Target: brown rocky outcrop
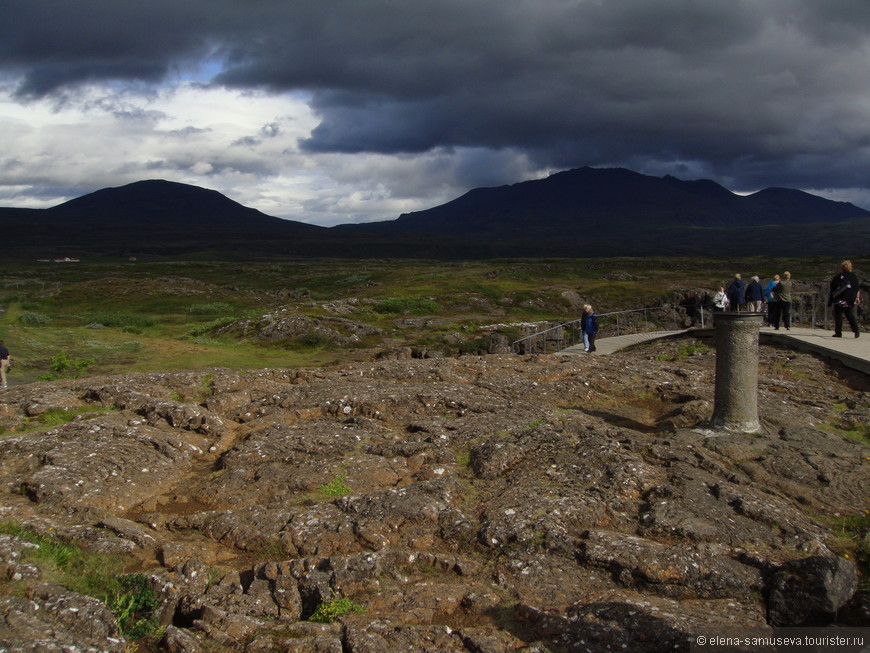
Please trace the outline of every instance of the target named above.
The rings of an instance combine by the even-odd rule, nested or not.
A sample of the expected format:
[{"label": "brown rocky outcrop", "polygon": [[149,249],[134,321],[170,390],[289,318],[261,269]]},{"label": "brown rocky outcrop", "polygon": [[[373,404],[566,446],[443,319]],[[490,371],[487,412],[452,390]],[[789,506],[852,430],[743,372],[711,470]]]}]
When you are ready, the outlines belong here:
[{"label": "brown rocky outcrop", "polygon": [[[711,628],[843,623],[866,626],[866,596],[857,590],[855,563],[835,552],[830,516],[860,514],[867,508],[868,448],[837,431],[870,418],[869,379],[807,355],[763,346],[758,398],[764,431],[750,436],[709,429],[714,353],[705,351],[678,360],[675,340],[605,357],[505,356],[382,360],[306,370],[205,371],[99,377],[17,386],[0,395],[0,487],[3,521],[76,540],[92,550],[123,555],[130,568],[145,573],[160,598],[164,651],[509,651],[578,650],[689,651],[691,636]],[[0,536],[0,650],[125,650],[126,644],[105,605],[48,582],[20,536]],[[318,606],[343,597],[360,607],[330,625],[307,621]],[[39,427],[39,417],[56,408],[90,408],[62,426]]]}]

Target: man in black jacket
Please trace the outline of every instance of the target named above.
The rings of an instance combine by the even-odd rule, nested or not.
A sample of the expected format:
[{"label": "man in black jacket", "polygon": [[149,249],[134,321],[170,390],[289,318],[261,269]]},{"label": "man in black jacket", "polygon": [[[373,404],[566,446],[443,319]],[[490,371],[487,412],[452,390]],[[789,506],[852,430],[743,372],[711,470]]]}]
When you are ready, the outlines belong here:
[{"label": "man in black jacket", "polygon": [[842,337],[843,316],[845,315],[856,338],[860,336],[857,320],[857,306],[860,302],[860,294],[859,281],[853,270],[851,260],[844,260],[841,265],[841,271],[831,279],[828,305],[834,307],[835,332],[832,337]]}]

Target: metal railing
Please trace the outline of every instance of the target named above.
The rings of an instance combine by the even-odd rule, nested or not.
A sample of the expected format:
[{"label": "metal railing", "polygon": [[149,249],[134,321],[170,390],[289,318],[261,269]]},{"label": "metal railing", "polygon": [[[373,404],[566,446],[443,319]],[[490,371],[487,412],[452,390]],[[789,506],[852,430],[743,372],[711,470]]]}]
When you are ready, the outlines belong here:
[{"label": "metal railing", "polygon": [[[712,325],[712,306],[708,303],[685,303],[681,302],[652,307],[610,312],[597,315],[599,325],[598,338],[667,330],[677,331],[692,328],[704,328]],[[523,354],[556,352],[580,343],[582,339],[581,326],[582,317],[547,328],[511,342],[511,348],[514,353]],[[812,292],[794,293],[791,312],[792,325],[810,328],[829,328],[830,310],[827,304],[826,292],[816,291]]]},{"label": "metal railing", "polygon": [[[610,312],[597,315],[599,328],[597,337],[607,337],[666,329],[662,319],[667,314],[666,324],[676,330],[688,327],[679,326],[680,318],[685,316],[689,309],[694,308],[698,324],[702,329],[709,320],[710,308],[700,305],[686,305],[670,304],[661,306]],[[515,353],[548,353],[561,350],[579,343],[582,339],[581,325],[582,317],[546,329],[513,341],[510,346]]]}]

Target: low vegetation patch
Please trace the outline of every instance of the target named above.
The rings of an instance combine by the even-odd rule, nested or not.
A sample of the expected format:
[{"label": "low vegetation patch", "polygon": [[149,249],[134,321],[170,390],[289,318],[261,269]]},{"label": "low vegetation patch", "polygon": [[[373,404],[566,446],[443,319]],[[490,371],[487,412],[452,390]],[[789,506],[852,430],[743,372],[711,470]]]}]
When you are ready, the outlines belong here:
[{"label": "low vegetation patch", "polygon": [[667,353],[660,354],[656,359],[660,361],[681,361],[686,360],[693,356],[709,353],[715,351],[705,344],[698,341],[693,341],[688,343],[680,344],[677,348],[675,352],[671,354]]},{"label": "low vegetation patch", "polygon": [[46,578],[55,581],[71,591],[95,598],[103,602],[115,616],[122,634],[129,639],[141,639],[156,631],[158,624],[157,608],[159,601],[146,576],[139,574],[120,574],[121,563],[119,559],[85,550],[76,542],[51,535],[40,534],[10,522],[1,522],[0,533],[17,536],[37,546],[31,549],[26,549],[22,557],[38,566]]},{"label": "low vegetation patch", "polygon": [[91,364],[96,360],[92,358],[70,358],[66,352],[61,352],[51,357],[49,361],[51,372],[39,376],[39,380],[49,381],[64,378],[77,378],[83,375]]},{"label": "low vegetation patch", "polygon": [[[474,328],[494,315],[507,324],[534,321],[567,321],[578,317],[576,298],[569,302],[568,290],[603,313],[674,301],[674,287],[711,287],[735,269],[758,268],[759,260],[711,260],[700,272],[694,259],[504,259],[489,261],[346,260],[326,259],[267,261],[178,260],[170,260],[86,261],[69,268],[0,262],[0,276],[7,280],[0,289],[0,333],[18,363],[15,384],[30,382],[47,369],[45,362],[55,351],[67,351],[69,359],[97,359],[85,374],[216,367],[246,368],[311,365],[355,355],[349,349],[378,348],[383,340],[424,345],[449,355],[481,354],[496,350]],[[259,340],[255,334],[258,316],[276,312],[315,318],[353,315],[384,332],[378,337],[360,334],[350,345],[346,333],[323,337],[299,330],[283,338]],[[821,259],[812,262],[795,260],[763,261],[771,269],[801,268],[803,278],[829,278],[829,269],[840,262]],[[520,337],[519,329],[507,326],[491,339],[498,348]],[[124,333],[143,334],[137,350],[120,347]],[[649,327],[662,327],[673,315],[651,311]],[[247,317],[251,329],[221,329]],[[441,320],[398,320],[403,316],[438,316]],[[671,360],[693,355],[691,344]],[[600,318],[605,332],[608,318]],[[637,319],[647,323],[647,312]]]},{"label": "low vegetation patch", "polygon": [[373,306],[373,310],[378,313],[385,314],[416,315],[430,315],[438,313],[439,309],[439,305],[434,301],[426,298],[412,297],[397,297],[379,301]]},{"label": "low vegetation patch", "polygon": [[316,609],[313,614],[309,617],[308,621],[318,623],[332,623],[348,613],[365,613],[365,608],[344,597],[322,602]]},{"label": "low vegetation patch", "polygon": [[233,312],[233,307],[224,302],[212,302],[208,303],[200,303],[192,304],[187,310],[187,314],[196,316],[207,315],[212,315],[229,314]]},{"label": "low vegetation patch", "polygon": [[70,409],[57,408],[47,411],[34,419],[44,426],[51,427],[62,425],[70,422],[80,415],[93,414],[101,414],[105,413],[107,409],[100,407],[85,406],[80,408]]},{"label": "low vegetation patch", "polygon": [[31,311],[25,311],[20,314],[18,318],[19,323],[26,326],[43,326],[51,323],[51,318],[44,314]]},{"label": "low vegetation patch", "polygon": [[828,520],[835,534],[835,539],[831,546],[835,551],[854,561],[859,571],[860,590],[870,591],[870,510],[866,510],[861,514],[835,517]]},{"label": "low vegetation patch", "polygon": [[332,480],[318,489],[320,493],[332,498],[338,498],[349,494],[353,491],[346,482],[346,476],[342,474],[337,476]]},{"label": "low vegetation patch", "polygon": [[99,324],[105,327],[120,328],[142,328],[154,326],[157,322],[154,318],[144,315],[124,312],[108,311],[93,313],[86,317],[87,324]]},{"label": "low vegetation patch", "polygon": [[332,343],[332,339],[326,334],[316,330],[309,330],[299,336],[287,341],[288,348],[298,350],[308,350],[326,347]]},{"label": "low vegetation patch", "polygon": [[821,429],[847,439],[853,440],[870,447],[870,425],[866,424],[820,424]]},{"label": "low vegetation patch", "polygon": [[55,408],[47,411],[38,416],[25,418],[19,427],[7,430],[0,428],[0,434],[19,434],[53,428],[73,421],[81,416],[89,417],[95,417],[116,409],[114,407],[108,408],[100,406],[83,406],[75,408]]},{"label": "low vegetation patch", "polygon": [[237,321],[236,317],[228,317],[217,318],[211,321],[192,327],[186,332],[186,336],[194,338],[210,334],[216,330]]}]

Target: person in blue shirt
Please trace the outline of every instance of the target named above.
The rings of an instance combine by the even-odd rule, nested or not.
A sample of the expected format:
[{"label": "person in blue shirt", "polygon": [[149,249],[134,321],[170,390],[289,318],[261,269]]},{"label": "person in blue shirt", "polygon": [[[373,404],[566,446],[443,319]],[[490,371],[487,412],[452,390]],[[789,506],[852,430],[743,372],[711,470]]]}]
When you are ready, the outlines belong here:
[{"label": "person in blue shirt", "polygon": [[584,307],[584,313],[581,319],[581,329],[585,352],[593,352],[596,350],[595,345],[595,337],[598,331],[598,326],[597,315],[594,311],[591,305],[587,304]]}]

